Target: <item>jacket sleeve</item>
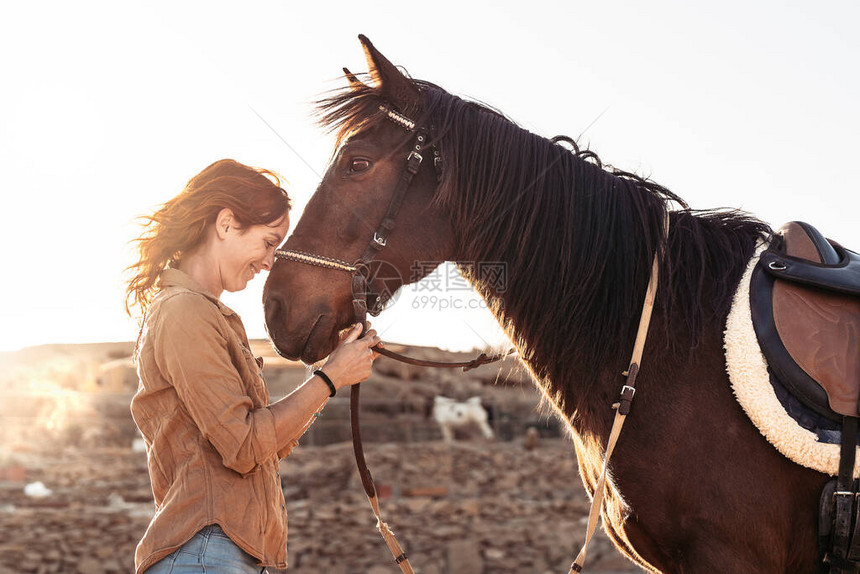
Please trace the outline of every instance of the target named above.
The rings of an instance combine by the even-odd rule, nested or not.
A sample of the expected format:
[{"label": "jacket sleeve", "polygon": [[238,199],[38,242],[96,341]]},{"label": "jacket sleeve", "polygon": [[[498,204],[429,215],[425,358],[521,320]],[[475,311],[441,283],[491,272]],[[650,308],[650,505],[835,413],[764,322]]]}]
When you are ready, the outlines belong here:
[{"label": "jacket sleeve", "polygon": [[279,450],[278,450],[277,454],[279,459],[287,458],[292,451],[298,444],[298,440],[293,440],[285,446]]},{"label": "jacket sleeve", "polygon": [[219,310],[205,298],[192,293],[183,293],[164,301],[160,320],[153,332],[156,362],[165,379],[172,384],[186,410],[203,435],[220,455],[225,466],[242,474],[249,473],[265,460],[278,454],[277,439],[273,415],[268,408],[255,408],[244,387],[240,374],[232,360],[228,337],[219,321]]}]

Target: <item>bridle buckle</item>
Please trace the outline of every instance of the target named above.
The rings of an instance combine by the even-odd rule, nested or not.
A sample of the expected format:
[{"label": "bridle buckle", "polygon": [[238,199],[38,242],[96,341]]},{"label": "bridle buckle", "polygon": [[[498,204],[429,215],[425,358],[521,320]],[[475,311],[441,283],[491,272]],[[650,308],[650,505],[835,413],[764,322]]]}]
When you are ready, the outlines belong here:
[{"label": "bridle buckle", "polygon": [[418,152],[413,150],[407,157],[407,162],[406,169],[413,175],[417,173],[423,160],[423,156]]},{"label": "bridle buckle", "polygon": [[380,236],[378,232],[374,232],[373,241],[379,250],[383,248],[387,245],[387,240],[384,236]]}]

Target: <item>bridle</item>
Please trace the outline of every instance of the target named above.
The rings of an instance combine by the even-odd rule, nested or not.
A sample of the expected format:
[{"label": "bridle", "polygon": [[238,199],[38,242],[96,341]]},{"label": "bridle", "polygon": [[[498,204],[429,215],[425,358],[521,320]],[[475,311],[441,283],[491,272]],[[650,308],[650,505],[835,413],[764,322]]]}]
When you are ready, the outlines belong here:
[{"label": "bridle", "polygon": [[[442,178],[442,158],[435,143],[429,143],[431,131],[383,103],[378,108],[390,121],[412,133],[411,148],[406,158],[404,169],[391,197],[386,213],[361,256],[353,263],[338,259],[290,249],[279,249],[275,251],[275,258],[283,259],[349,273],[351,277],[352,300],[355,319],[365,329],[367,314],[377,316],[382,310],[382,297],[376,293],[374,307],[368,310],[369,287],[373,279],[370,275],[370,264],[387,244],[390,235],[395,226],[397,216],[408,188],[422,165],[427,148],[432,152],[437,182]],[[359,426],[359,406],[360,384],[351,385],[350,410],[354,452],[363,486],[377,520],[377,526],[395,560],[404,574],[414,574],[407,557],[387,525],[381,518],[375,485],[365,460]],[[513,353],[515,349],[491,356],[482,353],[472,361],[460,362],[441,362],[416,359],[377,346],[372,349],[381,354],[399,361],[420,366],[452,368],[462,367],[464,371],[501,359]]]},{"label": "bridle", "polygon": [[[279,249],[275,251],[275,257],[346,272],[352,275],[353,304],[356,321],[363,323],[368,313],[376,317],[382,310],[382,298],[377,295],[374,307],[368,310],[367,301],[369,293],[368,288],[372,281],[369,266],[382,249],[386,247],[388,239],[395,226],[396,218],[410,184],[422,165],[430,131],[423,127],[416,127],[416,122],[381,103],[378,108],[389,120],[412,133],[411,149],[406,158],[404,169],[391,197],[386,213],[361,256],[354,263],[301,251],[288,249]],[[441,177],[441,157],[435,144],[431,145],[437,177]]]},{"label": "bridle", "polygon": [[[291,249],[279,249],[275,251],[275,258],[283,259],[349,273],[351,277],[352,302],[356,321],[364,326],[367,315],[377,316],[383,309],[382,295],[370,292],[369,287],[373,281],[370,271],[370,264],[387,245],[388,239],[395,226],[396,218],[410,184],[422,165],[428,148],[432,153],[437,182],[442,178],[442,158],[436,143],[430,143],[430,130],[384,104],[380,104],[379,109],[390,121],[412,133],[411,149],[406,157],[404,169],[391,197],[386,213],[361,256],[353,263],[339,259]],[[466,371],[499,360],[515,352],[514,350],[490,356],[483,353],[471,361],[457,362],[442,362],[417,359],[377,346],[374,351],[393,359],[413,365],[429,367],[456,368],[462,367]],[[368,297],[374,295],[375,302],[372,308],[368,308]]]}]

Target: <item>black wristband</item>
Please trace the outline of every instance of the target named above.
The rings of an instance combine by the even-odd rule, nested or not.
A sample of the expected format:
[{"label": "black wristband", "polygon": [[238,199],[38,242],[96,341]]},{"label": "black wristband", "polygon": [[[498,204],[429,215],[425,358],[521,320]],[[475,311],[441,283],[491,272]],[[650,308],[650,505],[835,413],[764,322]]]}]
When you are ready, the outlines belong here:
[{"label": "black wristband", "polygon": [[321,378],[326,384],[330,390],[330,397],[335,397],[337,390],[334,384],[330,378],[323,371],[319,370],[314,370],[313,374]]}]

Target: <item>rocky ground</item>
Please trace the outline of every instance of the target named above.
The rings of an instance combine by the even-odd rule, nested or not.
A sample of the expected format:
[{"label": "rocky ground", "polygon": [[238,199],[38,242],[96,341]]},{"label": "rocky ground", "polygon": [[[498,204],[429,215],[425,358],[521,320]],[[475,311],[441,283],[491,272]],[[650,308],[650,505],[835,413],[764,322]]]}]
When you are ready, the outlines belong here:
[{"label": "rocky ground", "polygon": [[[583,538],[587,505],[570,442],[558,435],[536,408],[540,400],[515,366],[482,368],[468,377],[432,369],[420,371],[379,360],[374,378],[363,384],[363,431],[367,460],[377,484],[383,516],[407,552],[416,574],[565,573]],[[0,573],[131,573],[134,547],[154,511],[143,452],[133,451],[134,428],[127,411],[134,376],[122,375],[95,384],[82,398],[80,380],[68,375],[59,386],[24,386],[22,370],[5,357],[5,379],[0,380],[0,416],[5,418],[0,434]],[[289,516],[289,572],[300,574],[376,574],[399,572],[375,527],[375,520],[355,470],[346,417],[346,398],[337,397],[290,457],[282,462],[282,478]],[[425,412],[427,401],[440,392],[460,399],[475,395],[493,406],[497,440],[488,441],[467,430],[458,433],[458,441],[445,443]],[[636,572],[636,568],[620,556],[601,534],[591,544],[587,572]],[[288,391],[305,377],[304,369],[271,360],[267,366],[274,397]],[[41,497],[26,496],[24,487],[39,481],[52,492]],[[524,437],[527,426],[539,427],[541,438],[533,442]],[[116,361],[123,349],[112,348],[105,360]],[[39,353],[40,373],[51,363]],[[55,398],[68,390],[65,403]]]}]

